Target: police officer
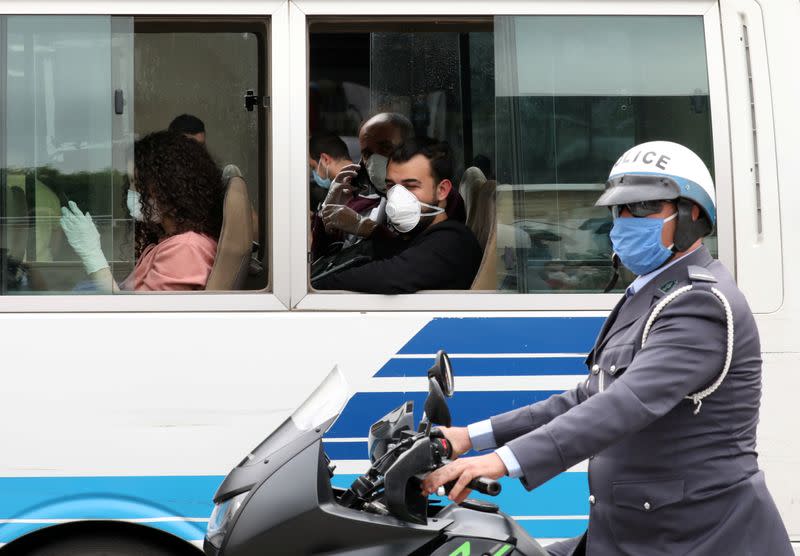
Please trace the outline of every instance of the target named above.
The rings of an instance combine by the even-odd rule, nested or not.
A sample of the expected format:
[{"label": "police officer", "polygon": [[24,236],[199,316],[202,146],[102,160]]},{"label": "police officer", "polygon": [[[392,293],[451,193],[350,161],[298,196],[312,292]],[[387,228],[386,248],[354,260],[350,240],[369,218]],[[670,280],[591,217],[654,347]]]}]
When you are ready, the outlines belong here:
[{"label": "police officer", "polygon": [[427,493],[452,480],[458,480],[449,497],[460,502],[470,492],[464,487],[474,476],[519,477],[528,491],[584,460],[589,459],[590,512],[588,530],[582,537],[548,546],[551,555],[641,555],[662,554],[701,555],[793,555],[789,539],[757,463],[756,436],[761,388],[761,360],[758,330],[747,303],[727,269],[710,255],[701,238],[712,231],[716,217],[712,177],[699,157],[682,145],[660,141],[641,144],[627,151],[613,167],[604,192],[595,205],[610,207],[613,215],[612,244],[622,264],[638,275],[607,319],[586,361],[590,375],[573,390],[466,427],[443,429],[457,453],[499,447],[490,454],[457,460],[429,475],[422,484]]}]

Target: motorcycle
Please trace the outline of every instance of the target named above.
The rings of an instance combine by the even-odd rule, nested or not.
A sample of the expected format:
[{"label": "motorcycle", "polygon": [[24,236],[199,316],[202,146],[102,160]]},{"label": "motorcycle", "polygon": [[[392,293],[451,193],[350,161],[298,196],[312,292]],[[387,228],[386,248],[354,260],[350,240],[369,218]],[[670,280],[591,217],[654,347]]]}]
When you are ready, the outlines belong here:
[{"label": "motorcycle", "polygon": [[[441,505],[422,493],[421,480],[430,472],[448,463],[452,453],[448,442],[433,425],[451,426],[451,417],[446,399],[454,394],[454,381],[450,359],[440,350],[428,374],[428,392],[421,421],[414,427],[414,401],[405,402],[370,427],[368,438],[370,467],[346,489],[331,486],[335,467],[325,453],[322,440],[343,409],[349,397],[344,376],[335,367],[307,401],[229,473],[214,496],[214,506],[203,545],[206,556],[307,555],[374,556],[548,556],[543,547],[498,506],[485,500],[469,499],[460,504]],[[492,497],[498,495],[502,487],[494,480],[478,477],[469,487]],[[452,485],[446,485],[436,494],[444,496]]]}]

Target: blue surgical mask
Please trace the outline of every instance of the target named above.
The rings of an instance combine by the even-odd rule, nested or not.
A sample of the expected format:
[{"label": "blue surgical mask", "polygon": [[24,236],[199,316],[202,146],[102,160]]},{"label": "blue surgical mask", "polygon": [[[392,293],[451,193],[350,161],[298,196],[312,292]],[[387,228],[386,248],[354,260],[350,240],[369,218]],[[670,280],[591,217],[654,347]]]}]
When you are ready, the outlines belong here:
[{"label": "blue surgical mask", "polygon": [[[329,189],[331,185],[332,181],[330,178],[325,179],[320,176],[316,169],[312,169],[312,175],[313,179],[318,186],[325,189]],[[318,164],[318,168],[322,168],[322,164],[320,161]]]},{"label": "blue surgical mask", "polygon": [[614,250],[619,257],[623,265],[638,275],[644,275],[656,269],[672,256],[671,247],[665,247],[661,241],[661,235],[664,224],[676,218],[676,213],[665,219],[655,218],[617,217],[614,221],[610,236]]}]

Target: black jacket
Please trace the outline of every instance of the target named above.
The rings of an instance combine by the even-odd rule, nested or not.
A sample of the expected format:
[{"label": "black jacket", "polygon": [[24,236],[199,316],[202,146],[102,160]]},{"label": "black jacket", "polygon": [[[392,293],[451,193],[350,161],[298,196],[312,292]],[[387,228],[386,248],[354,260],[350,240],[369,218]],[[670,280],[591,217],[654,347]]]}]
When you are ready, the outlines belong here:
[{"label": "black jacket", "polygon": [[384,294],[414,293],[419,290],[438,289],[469,289],[481,263],[483,252],[476,238],[463,223],[449,219],[431,226],[417,236],[407,240],[401,238],[392,240],[391,245],[375,249],[380,259],[318,279],[312,283],[314,288],[327,290],[335,289]]}]

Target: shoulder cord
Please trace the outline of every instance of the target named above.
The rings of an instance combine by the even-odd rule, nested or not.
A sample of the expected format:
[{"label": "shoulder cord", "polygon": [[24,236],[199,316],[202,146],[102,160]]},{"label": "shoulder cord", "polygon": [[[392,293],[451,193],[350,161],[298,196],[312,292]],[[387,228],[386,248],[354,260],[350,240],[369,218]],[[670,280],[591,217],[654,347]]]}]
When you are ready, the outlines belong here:
[{"label": "shoulder cord", "polygon": [[[686,396],[685,398],[693,401],[695,408],[693,414],[697,416],[702,406],[702,400],[716,391],[722,383],[728,373],[732,359],[734,340],[734,326],[732,312],[728,301],[722,292],[713,287],[709,289],[720,301],[724,307],[727,326],[727,347],[726,356],[723,368],[716,380],[711,385],[704,389],[693,394]],[[677,290],[666,297],[655,307],[646,324],[642,336],[641,348],[643,348],[652,326],[662,310],[670,303],[680,295],[692,289],[692,285],[687,285]]]}]

